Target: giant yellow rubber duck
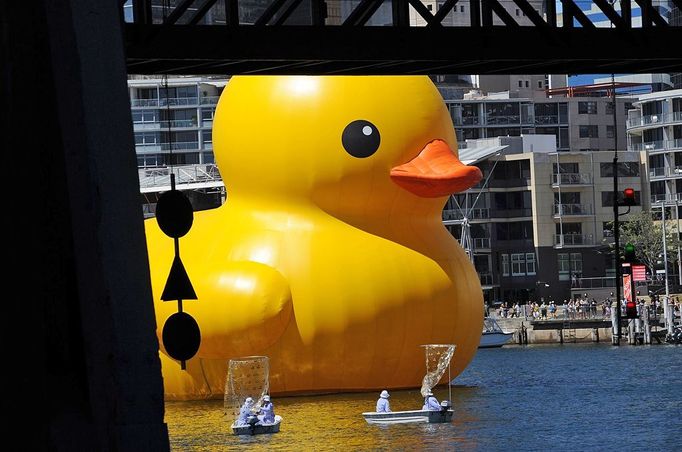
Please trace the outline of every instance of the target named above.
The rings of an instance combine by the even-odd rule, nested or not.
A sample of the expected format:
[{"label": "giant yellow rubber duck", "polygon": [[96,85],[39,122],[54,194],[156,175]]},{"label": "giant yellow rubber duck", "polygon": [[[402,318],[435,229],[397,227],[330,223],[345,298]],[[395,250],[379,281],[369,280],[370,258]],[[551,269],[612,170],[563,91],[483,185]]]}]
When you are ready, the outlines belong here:
[{"label": "giant yellow rubber duck", "polygon": [[[213,139],[216,161],[228,191],[227,203],[216,210],[195,213],[194,227],[181,240],[181,255],[200,300],[184,302],[184,309],[198,321],[202,338],[200,349],[184,371],[177,362],[161,354],[166,397],[175,399],[222,396],[229,358],[262,354],[270,357],[270,388],[273,393],[306,393],[418,387],[425,372],[424,343],[455,343],[457,347],[452,364],[453,377],[463,370],[475,354],[480,338],[483,316],[482,292],[476,272],[461,247],[441,223],[441,211],[449,194],[467,189],[481,180],[480,170],[459,163],[453,125],[440,94],[427,76],[362,77],[356,76],[247,76],[231,78],[218,104],[214,122]],[[151,220],[146,225],[158,330],[178,305],[159,301],[173,257],[173,243]]]}]

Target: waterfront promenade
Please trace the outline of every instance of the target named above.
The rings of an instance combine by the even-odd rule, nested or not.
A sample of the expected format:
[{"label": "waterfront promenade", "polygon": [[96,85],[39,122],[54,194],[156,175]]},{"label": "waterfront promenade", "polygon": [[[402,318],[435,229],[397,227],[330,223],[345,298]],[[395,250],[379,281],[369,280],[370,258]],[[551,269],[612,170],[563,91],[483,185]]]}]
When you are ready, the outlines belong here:
[{"label": "waterfront promenade", "polygon": [[[564,306],[558,306],[555,315],[544,318],[540,317],[535,318],[531,315],[523,315],[511,317],[504,317],[499,315],[499,310],[491,311],[489,316],[496,320],[504,332],[515,334],[509,343],[525,344],[578,343],[601,342],[611,343],[612,337],[612,323],[610,314],[604,314],[601,309],[579,315],[567,312]],[[650,319],[653,343],[661,343],[665,337],[665,329],[662,316],[658,315]],[[627,344],[628,321],[623,314],[621,321],[621,337]],[[675,319],[679,323],[679,316]]]}]

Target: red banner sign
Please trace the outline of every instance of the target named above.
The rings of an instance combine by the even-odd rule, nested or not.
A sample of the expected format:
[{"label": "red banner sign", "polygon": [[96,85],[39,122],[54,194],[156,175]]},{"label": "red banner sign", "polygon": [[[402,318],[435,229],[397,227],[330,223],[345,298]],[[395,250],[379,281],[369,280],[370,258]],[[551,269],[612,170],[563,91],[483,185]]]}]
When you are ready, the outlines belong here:
[{"label": "red banner sign", "polygon": [[627,274],[628,275],[623,275],[623,288],[624,298],[625,300],[630,302],[632,301],[631,280],[631,275]]},{"label": "red banner sign", "polygon": [[646,279],[646,269],[645,265],[634,265],[632,266],[632,270],[633,280],[636,281],[645,281]]}]

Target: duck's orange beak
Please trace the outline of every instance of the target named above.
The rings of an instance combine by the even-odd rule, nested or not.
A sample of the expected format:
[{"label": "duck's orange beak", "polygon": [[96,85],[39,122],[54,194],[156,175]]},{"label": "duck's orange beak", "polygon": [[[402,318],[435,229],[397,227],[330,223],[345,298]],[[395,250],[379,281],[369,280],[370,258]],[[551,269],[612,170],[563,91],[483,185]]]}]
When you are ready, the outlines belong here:
[{"label": "duck's orange beak", "polygon": [[390,173],[391,179],[398,185],[416,195],[421,197],[432,198],[444,196],[463,191],[477,184],[482,178],[482,174],[478,167],[463,165],[443,140],[434,140],[427,144],[418,155],[411,161],[393,168]]}]

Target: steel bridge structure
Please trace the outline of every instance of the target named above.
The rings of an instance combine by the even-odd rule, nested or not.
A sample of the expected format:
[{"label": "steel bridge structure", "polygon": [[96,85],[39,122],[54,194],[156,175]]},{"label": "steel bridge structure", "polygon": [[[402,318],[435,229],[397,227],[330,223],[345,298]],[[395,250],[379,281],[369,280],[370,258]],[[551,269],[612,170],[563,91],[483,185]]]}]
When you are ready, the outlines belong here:
[{"label": "steel bridge structure", "polygon": [[[575,0],[560,0],[559,9],[554,1],[532,2],[525,0],[324,0],[258,0],[178,0],[170,7],[168,1],[132,0],[133,19],[124,26],[127,68],[130,74],[476,74],[624,73],[682,72],[682,27],[649,0],[620,1],[618,10],[610,0],[593,0],[592,8],[600,11],[607,23],[593,24]],[[466,26],[449,26],[443,21],[459,4],[467,4]],[[334,22],[329,19],[328,6],[334,2],[345,4],[345,13]],[[381,7],[385,13],[384,27],[372,25],[372,18]],[[221,20],[208,25],[207,12],[217,10]],[[523,22],[506,10],[503,3],[523,14]],[[259,5],[245,22],[240,16],[255,4]],[[682,9],[682,0],[669,0],[671,10]],[[153,14],[153,8],[163,8],[163,15]],[[635,21],[631,5],[638,7]]]}]

